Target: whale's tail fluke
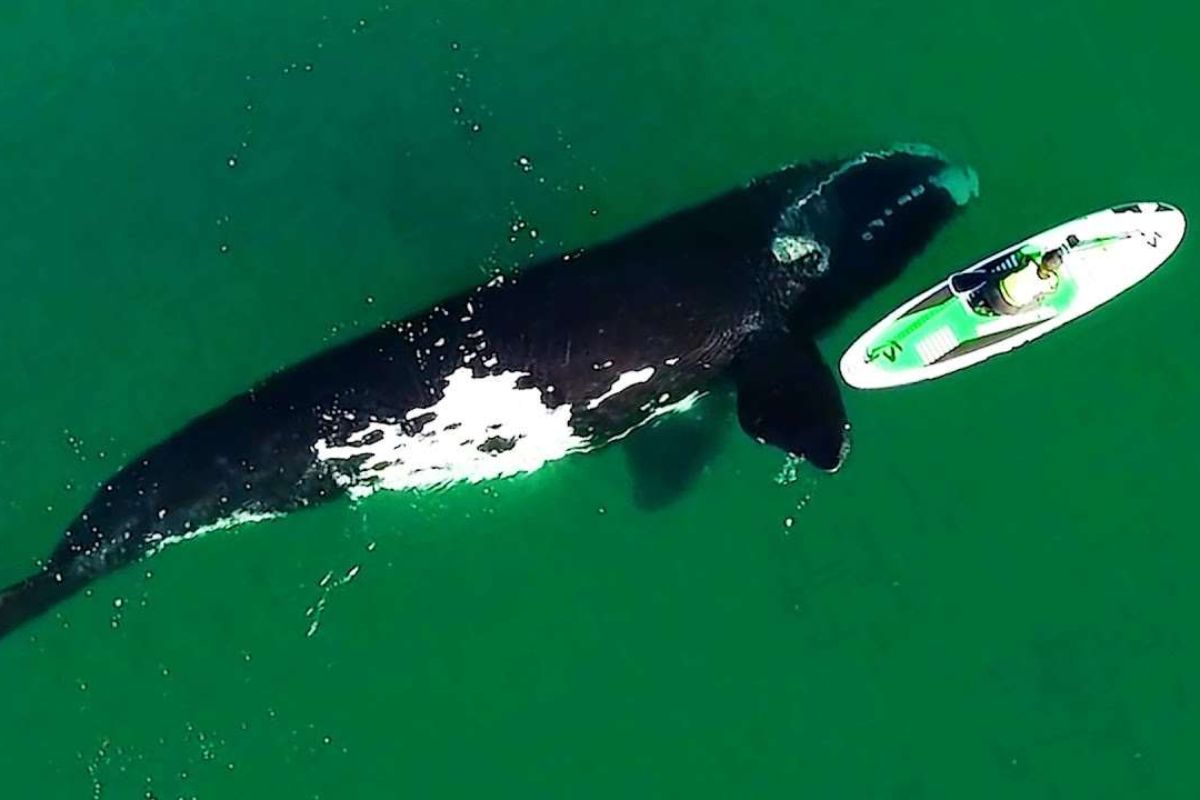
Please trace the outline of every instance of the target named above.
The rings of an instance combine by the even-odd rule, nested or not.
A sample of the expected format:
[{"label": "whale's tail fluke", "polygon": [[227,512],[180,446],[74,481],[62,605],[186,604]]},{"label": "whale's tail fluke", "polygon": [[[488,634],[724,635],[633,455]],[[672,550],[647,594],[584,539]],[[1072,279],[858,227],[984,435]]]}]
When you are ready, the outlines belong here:
[{"label": "whale's tail fluke", "polygon": [[46,612],[50,608],[76,592],[83,586],[83,581],[50,571],[42,571],[0,591],[0,639],[8,635],[27,622]]}]

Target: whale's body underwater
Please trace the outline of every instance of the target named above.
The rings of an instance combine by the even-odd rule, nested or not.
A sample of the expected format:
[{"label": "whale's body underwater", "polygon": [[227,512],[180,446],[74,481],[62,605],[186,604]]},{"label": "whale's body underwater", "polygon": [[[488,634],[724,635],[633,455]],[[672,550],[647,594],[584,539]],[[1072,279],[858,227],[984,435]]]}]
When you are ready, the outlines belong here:
[{"label": "whale's body underwater", "polygon": [[389,324],[269,378],[145,452],[102,485],[38,572],[0,592],[0,635],[6,634],[101,576],[183,538],[346,496],[478,481],[532,471],[549,461],[614,441],[661,415],[684,409],[719,380],[733,383],[741,426],[753,437],[830,471],[846,456],[848,426],[836,382],[817,352],[814,337],[859,301],[892,279],[975,192],[975,175],[927,149],[913,147],[860,155],[844,162],[791,167],[582,253],[555,258],[440,303],[422,314]]}]

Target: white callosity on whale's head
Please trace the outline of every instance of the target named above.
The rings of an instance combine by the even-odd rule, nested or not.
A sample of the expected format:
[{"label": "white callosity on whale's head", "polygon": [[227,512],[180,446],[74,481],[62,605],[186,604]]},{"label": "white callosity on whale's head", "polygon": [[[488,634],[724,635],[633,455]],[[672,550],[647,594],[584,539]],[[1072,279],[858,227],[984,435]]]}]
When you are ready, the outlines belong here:
[{"label": "white callosity on whale's head", "polygon": [[418,432],[398,421],[373,421],[342,444],[321,440],[313,446],[320,461],[362,460],[348,488],[353,496],[363,496],[377,489],[428,488],[458,482],[475,482],[533,471],[548,462],[588,447],[589,441],[572,430],[570,405],[548,407],[539,388],[517,386],[524,373],[512,371],[478,377],[464,366],[447,377],[441,399],[428,407],[413,409],[406,414],[407,421],[429,418]]},{"label": "white callosity on whale's head", "polygon": [[821,252],[818,243],[810,238],[794,235],[779,235],[774,238],[771,245],[772,252],[776,260],[782,264],[790,264],[815,253]]}]

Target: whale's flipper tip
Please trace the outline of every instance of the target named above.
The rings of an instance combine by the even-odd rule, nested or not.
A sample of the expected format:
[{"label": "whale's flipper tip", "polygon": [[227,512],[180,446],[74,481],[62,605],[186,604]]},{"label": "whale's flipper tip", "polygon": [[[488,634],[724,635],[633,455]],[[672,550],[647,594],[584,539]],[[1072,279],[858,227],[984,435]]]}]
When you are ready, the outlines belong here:
[{"label": "whale's flipper tip", "polygon": [[849,449],[849,424],[840,391],[832,372],[822,358],[815,341],[800,335],[778,331],[761,334],[739,355],[733,371],[737,392],[738,420],[746,433],[762,443],[774,446],[826,472],[835,472],[842,466]]}]

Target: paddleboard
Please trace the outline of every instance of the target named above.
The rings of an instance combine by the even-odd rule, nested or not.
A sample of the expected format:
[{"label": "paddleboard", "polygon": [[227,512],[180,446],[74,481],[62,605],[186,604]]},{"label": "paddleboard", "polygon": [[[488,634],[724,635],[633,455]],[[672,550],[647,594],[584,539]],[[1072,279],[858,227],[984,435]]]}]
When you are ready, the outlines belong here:
[{"label": "paddleboard", "polygon": [[[1017,243],[953,275],[902,305],[859,337],[843,355],[839,371],[848,385],[863,389],[885,388],[934,379],[974,365],[1038,338],[1087,313],[1143,280],[1171,256],[1183,239],[1187,221],[1180,210],[1166,203],[1140,202],[1113,207],[1078,218]],[[1057,287],[1033,307],[1012,315],[989,314],[980,309],[977,292],[984,282],[998,280],[1018,267],[1025,254],[1042,254],[1058,247],[1064,254]]]}]

